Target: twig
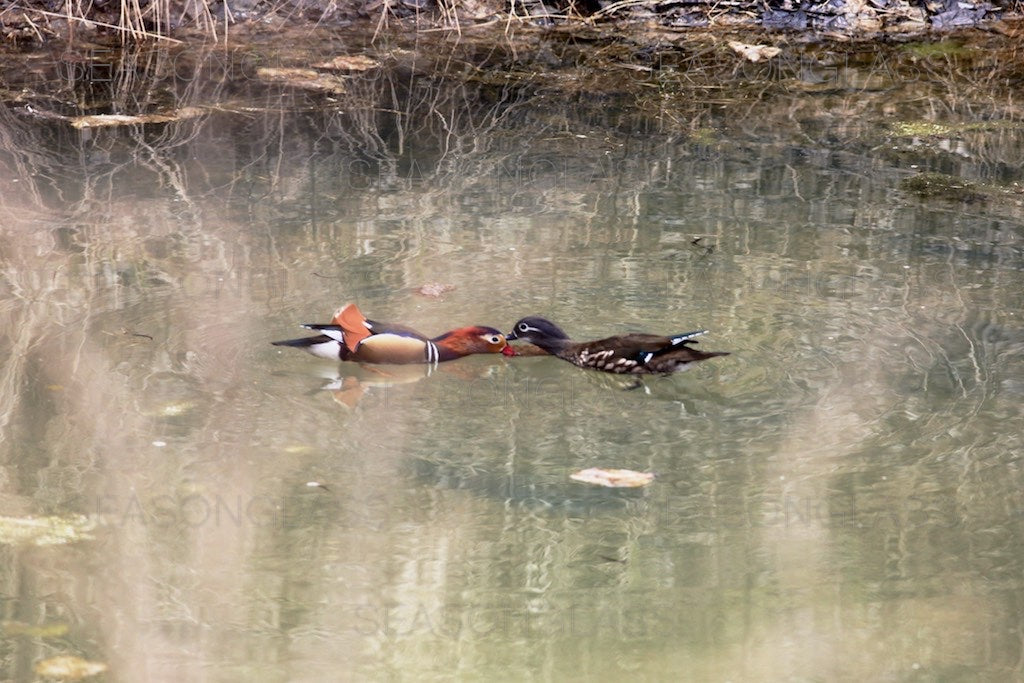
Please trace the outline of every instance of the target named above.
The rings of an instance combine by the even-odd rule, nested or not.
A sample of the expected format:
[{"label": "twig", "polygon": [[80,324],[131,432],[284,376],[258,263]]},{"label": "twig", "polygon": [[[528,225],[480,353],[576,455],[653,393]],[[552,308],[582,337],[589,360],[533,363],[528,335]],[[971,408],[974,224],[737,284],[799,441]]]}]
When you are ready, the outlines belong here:
[{"label": "twig", "polygon": [[600,9],[592,14],[589,18],[592,19],[610,15],[616,12],[620,9],[636,5],[649,4],[648,0],[620,0]]},{"label": "twig", "polygon": [[34,22],[23,12],[23,19],[33,31],[36,35],[39,42],[43,42],[43,37],[40,31]]}]

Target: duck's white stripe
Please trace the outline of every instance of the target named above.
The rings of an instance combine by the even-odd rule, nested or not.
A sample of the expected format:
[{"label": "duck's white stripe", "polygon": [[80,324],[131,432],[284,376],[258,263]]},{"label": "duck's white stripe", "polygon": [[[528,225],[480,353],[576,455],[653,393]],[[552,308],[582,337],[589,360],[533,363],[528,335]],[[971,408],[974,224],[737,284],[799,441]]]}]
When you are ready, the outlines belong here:
[{"label": "duck's white stripe", "polygon": [[439,362],[439,352],[435,344],[430,341],[426,341],[426,362],[429,364],[435,364]]},{"label": "duck's white stripe", "polygon": [[343,332],[337,329],[330,329],[308,328],[311,329],[316,329],[316,331],[338,342],[344,343],[344,339]]},{"label": "duck's white stripe", "polygon": [[690,332],[670,338],[671,344],[676,345],[685,340],[698,336],[702,335],[707,333],[707,330],[699,330]]}]

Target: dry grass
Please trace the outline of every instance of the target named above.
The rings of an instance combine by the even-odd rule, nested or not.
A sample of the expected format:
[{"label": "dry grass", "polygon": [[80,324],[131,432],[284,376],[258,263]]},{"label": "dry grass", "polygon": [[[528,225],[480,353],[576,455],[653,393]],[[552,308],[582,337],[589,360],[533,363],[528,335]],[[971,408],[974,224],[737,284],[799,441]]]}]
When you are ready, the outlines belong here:
[{"label": "dry grass", "polygon": [[[724,7],[715,0],[704,0],[666,11],[653,0],[605,0],[598,10],[596,2],[565,0],[545,4],[540,0],[434,0],[424,7],[411,0],[319,0],[319,5],[299,0],[267,0],[261,3],[246,3],[243,10],[231,0],[122,0],[102,6],[83,0],[66,0],[60,8],[44,0],[0,0],[0,32],[9,39],[42,41],[48,38],[73,39],[80,33],[114,33],[124,42],[170,41],[175,36],[201,40],[226,42],[231,27],[246,29],[268,24],[325,25],[335,21],[371,21],[375,36],[397,25],[417,31],[450,31],[458,34],[477,25],[509,27],[526,24],[583,28],[607,24],[635,23],[672,30],[689,26],[759,26],[763,3],[735,4]],[[875,17],[873,6],[865,5],[861,12],[873,13],[866,19],[860,15],[847,31],[850,36],[868,36],[865,26],[881,27],[883,34],[913,30],[907,20],[917,21],[917,31],[928,31],[920,10],[910,1],[890,6]],[[1024,5],[1023,0],[1003,0],[1001,4],[1006,15],[1019,14]],[[992,12],[985,21],[999,18]],[[833,8],[838,15],[843,8]]]}]

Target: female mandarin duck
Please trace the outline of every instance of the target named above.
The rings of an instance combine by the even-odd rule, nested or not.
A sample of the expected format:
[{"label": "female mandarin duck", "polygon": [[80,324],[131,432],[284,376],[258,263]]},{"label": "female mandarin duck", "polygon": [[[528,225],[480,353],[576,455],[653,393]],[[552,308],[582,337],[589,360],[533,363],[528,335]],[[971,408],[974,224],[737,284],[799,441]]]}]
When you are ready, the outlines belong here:
[{"label": "female mandarin duck", "polygon": [[692,363],[714,357],[729,355],[729,352],[704,352],[691,347],[697,341],[693,338],[707,331],[703,330],[670,336],[634,333],[593,341],[580,343],[573,342],[563,330],[548,320],[538,317],[527,317],[518,321],[505,339],[528,341],[549,353],[581,367],[595,369],[618,374],[665,374],[684,369]]},{"label": "female mandarin duck", "polygon": [[301,348],[319,357],[335,360],[396,364],[423,363],[438,363],[477,353],[511,353],[504,336],[494,328],[478,326],[458,328],[431,339],[416,331],[402,325],[382,323],[366,319],[355,304],[350,303],[337,310],[330,324],[303,324],[305,328],[322,332],[317,336],[272,342],[273,345]]}]

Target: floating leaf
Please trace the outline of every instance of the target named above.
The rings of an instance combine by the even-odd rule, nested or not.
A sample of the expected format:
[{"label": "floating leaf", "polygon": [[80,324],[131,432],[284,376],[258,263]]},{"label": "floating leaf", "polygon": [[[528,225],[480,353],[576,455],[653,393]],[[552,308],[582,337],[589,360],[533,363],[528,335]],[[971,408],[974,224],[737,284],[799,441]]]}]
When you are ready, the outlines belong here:
[{"label": "floating leaf", "polygon": [[33,518],[0,517],[0,544],[29,544],[38,546],[55,545],[81,540],[88,540],[93,538],[87,533],[96,527],[95,522],[80,514],[65,518],[56,516]]},{"label": "floating leaf", "polygon": [[758,62],[764,59],[770,59],[781,53],[781,49],[779,48],[760,44],[754,45],[742,43],[738,41],[731,40],[728,43],[732,49],[745,58],[752,62]]},{"label": "floating leaf", "polygon": [[262,79],[270,82],[281,83],[293,87],[310,90],[340,94],[346,91],[344,80],[338,76],[330,74],[324,74],[312,69],[304,68],[276,68],[265,67],[257,69],[257,75]]},{"label": "floating leaf", "polygon": [[257,75],[265,80],[272,81],[278,81],[315,80],[320,74],[315,69],[303,68],[284,68],[262,67],[257,69]]},{"label": "floating leaf", "polygon": [[105,663],[86,660],[77,656],[67,655],[60,655],[36,663],[35,671],[39,676],[67,680],[77,680],[105,672],[108,668]]},{"label": "floating leaf", "polygon": [[78,116],[67,118],[71,126],[78,129],[87,128],[170,122],[196,117],[204,113],[203,109],[195,107],[186,107],[172,112],[135,115],[107,114]]},{"label": "floating leaf", "polygon": [[642,487],[652,482],[655,474],[622,469],[589,468],[569,475],[572,480],[608,487]]},{"label": "floating leaf", "polygon": [[315,65],[317,68],[358,72],[367,70],[378,67],[380,65],[378,61],[364,55],[339,55],[330,60]]}]

